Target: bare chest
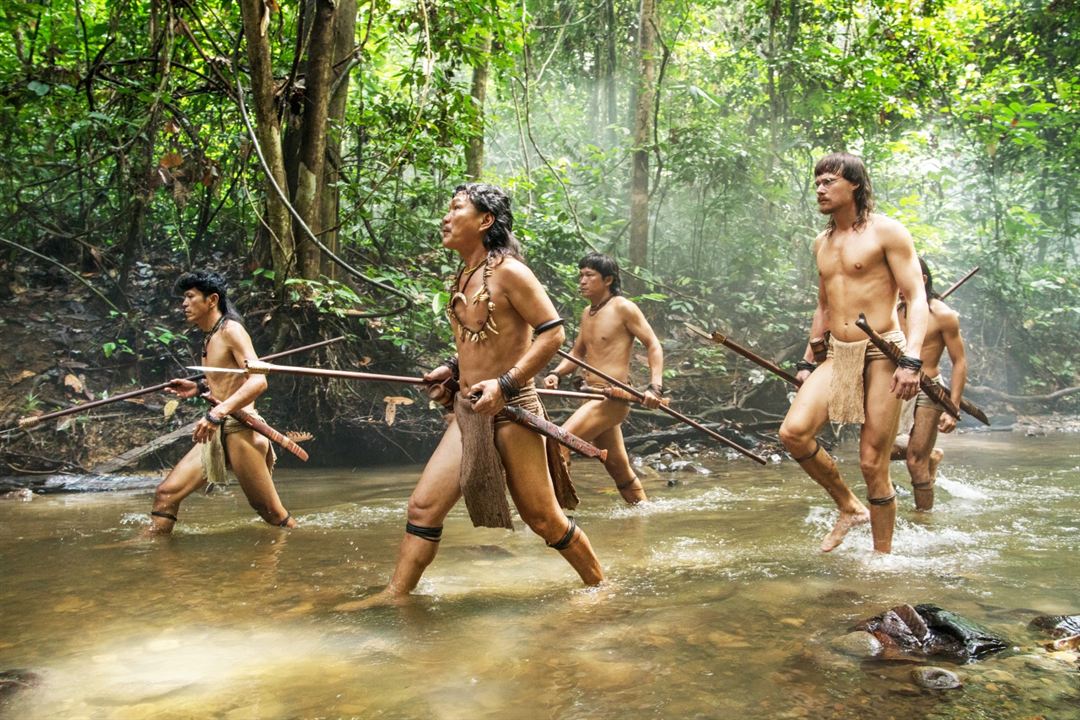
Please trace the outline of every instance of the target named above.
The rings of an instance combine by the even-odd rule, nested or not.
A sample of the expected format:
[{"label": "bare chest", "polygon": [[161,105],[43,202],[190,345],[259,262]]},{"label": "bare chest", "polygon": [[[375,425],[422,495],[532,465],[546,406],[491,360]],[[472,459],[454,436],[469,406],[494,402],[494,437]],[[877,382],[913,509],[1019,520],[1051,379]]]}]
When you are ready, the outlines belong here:
[{"label": "bare chest", "polygon": [[820,275],[826,281],[842,278],[856,280],[887,271],[884,251],[871,233],[865,232],[856,234],[849,234],[824,240],[818,250],[817,259]]}]

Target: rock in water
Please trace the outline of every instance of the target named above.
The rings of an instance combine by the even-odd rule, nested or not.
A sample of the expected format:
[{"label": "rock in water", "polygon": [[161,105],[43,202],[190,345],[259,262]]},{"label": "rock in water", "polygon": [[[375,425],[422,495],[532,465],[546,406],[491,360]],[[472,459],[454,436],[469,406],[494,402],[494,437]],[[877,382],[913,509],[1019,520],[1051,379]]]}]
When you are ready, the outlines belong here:
[{"label": "rock in water", "polygon": [[24,669],[10,669],[12,670],[0,671],[0,699],[5,698],[23,689],[34,687],[40,683],[40,676],[30,670]]},{"label": "rock in water", "polygon": [[835,639],[829,644],[833,649],[848,655],[861,658],[869,658],[878,656],[883,650],[882,644],[873,634],[863,631],[855,631]]},{"label": "rock in water", "polygon": [[925,622],[930,632],[930,639],[928,643],[929,654],[939,654],[950,655],[963,662],[971,662],[987,655],[1007,649],[1009,645],[1007,640],[993,634],[985,628],[960,616],[929,603],[914,606],[919,615]]},{"label": "rock in water", "polygon": [[929,689],[940,690],[955,689],[961,687],[962,683],[958,675],[944,668],[930,666],[913,669],[911,673],[913,681],[921,687]]},{"label": "rock in water", "polygon": [[1080,615],[1059,615],[1055,616],[1043,615],[1035,618],[1029,623],[1029,627],[1045,631],[1058,638],[1080,634]]},{"label": "rock in water", "polygon": [[930,604],[915,605],[899,605],[879,615],[860,621],[853,629],[871,633],[888,651],[885,655],[893,659],[924,656],[944,656],[959,662],[971,662],[987,654],[1008,648],[1007,641],[992,634],[984,628],[955,614]]}]

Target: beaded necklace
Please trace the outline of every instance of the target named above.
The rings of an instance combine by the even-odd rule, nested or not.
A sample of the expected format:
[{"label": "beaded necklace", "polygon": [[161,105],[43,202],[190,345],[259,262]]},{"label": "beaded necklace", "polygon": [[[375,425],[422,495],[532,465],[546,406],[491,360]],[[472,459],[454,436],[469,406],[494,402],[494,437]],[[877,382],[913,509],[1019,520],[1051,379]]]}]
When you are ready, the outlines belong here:
[{"label": "beaded necklace", "polygon": [[[494,268],[490,261],[491,257],[489,254],[482,262],[471,268],[462,267],[455,278],[452,288],[452,296],[447,308],[447,313],[453,324],[457,326],[459,339],[463,341],[480,342],[486,340],[489,332],[498,336],[497,327],[492,315],[495,306],[491,299],[488,282]],[[459,300],[468,306],[470,301],[462,291],[468,285],[473,275],[484,266],[481,288],[471,297],[471,305],[483,302],[487,304],[486,316],[477,330],[469,327],[461,320],[456,311],[455,306]],[[461,282],[462,275],[466,275],[464,285]]]}]

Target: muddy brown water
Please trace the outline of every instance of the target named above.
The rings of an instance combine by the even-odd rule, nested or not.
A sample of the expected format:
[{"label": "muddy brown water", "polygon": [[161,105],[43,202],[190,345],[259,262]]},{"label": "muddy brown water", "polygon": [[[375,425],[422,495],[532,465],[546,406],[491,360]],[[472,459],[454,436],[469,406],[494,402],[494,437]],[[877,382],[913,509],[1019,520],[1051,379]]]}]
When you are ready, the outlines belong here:
[{"label": "muddy brown water", "polygon": [[[944,438],[945,459],[934,513],[916,514],[909,493],[901,494],[894,556],[872,557],[869,530],[860,528],[833,554],[815,550],[832,517],[823,493],[789,461],[760,468],[745,460],[704,459],[710,474],[647,475],[650,505],[628,509],[592,461],[574,464],[582,503],[577,513],[611,580],[601,590],[582,589],[567,565],[519,523],[517,533],[471,528],[461,506],[449,517],[439,555],[409,605],[344,614],[333,607],[381,587],[391,572],[408,496],[420,468],[281,472],[278,488],[303,527],[290,534],[257,523],[238,490],[187,501],[174,538],[126,545],[146,521],[151,488],[37,496],[30,502],[0,501],[3,590],[0,599],[0,671],[22,667],[38,674],[38,684],[0,699],[0,715],[17,718],[568,718],[1080,718],[1077,656],[1045,652],[1026,623],[1037,614],[1080,613],[1076,560],[1080,543],[1080,441],[1074,433],[1032,439],[1004,432]],[[854,621],[900,603],[935,602],[1008,637],[1017,649],[954,669],[965,683],[958,691],[923,691],[910,682],[911,664],[854,659],[829,649]],[[848,479],[859,470],[853,443],[838,450]],[[893,463],[893,478],[906,485],[904,465]]]}]

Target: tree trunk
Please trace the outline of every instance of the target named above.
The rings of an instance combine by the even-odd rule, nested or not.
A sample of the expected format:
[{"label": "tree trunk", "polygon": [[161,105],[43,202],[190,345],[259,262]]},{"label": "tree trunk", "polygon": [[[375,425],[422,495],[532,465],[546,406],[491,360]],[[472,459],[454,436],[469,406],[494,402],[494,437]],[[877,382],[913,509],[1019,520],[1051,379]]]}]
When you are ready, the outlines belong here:
[{"label": "tree trunk", "polygon": [[[315,0],[315,8],[308,49],[305,77],[303,112],[299,160],[297,169],[294,203],[297,212],[315,235],[322,231],[320,193],[327,148],[327,129],[330,98],[333,55],[335,43],[334,26],[336,11],[333,0]],[[321,251],[298,226],[294,233],[300,258],[300,274],[304,279],[317,279],[321,269]]]},{"label": "tree trunk", "polygon": [[615,136],[613,128],[617,121],[617,97],[615,80],[616,64],[616,18],[614,8],[614,0],[606,0],[605,10],[606,22],[606,44],[607,54],[604,66],[604,80],[607,114],[607,130],[606,135],[608,148],[613,147],[615,143]]},{"label": "tree trunk", "polygon": [[[335,17],[334,30],[333,69],[331,79],[332,91],[328,111],[328,124],[327,153],[320,196],[320,225],[324,230],[321,239],[334,254],[340,255],[339,217],[340,201],[341,159],[342,131],[349,85],[349,73],[354,63],[348,58],[354,49],[357,14],[357,0],[341,0]],[[323,256],[321,272],[324,276],[334,279],[338,278],[338,267],[330,258]]]},{"label": "tree trunk", "polygon": [[[256,137],[273,179],[283,191],[287,188],[280,122],[274,101],[274,86],[269,39],[266,33],[269,9],[262,0],[240,0],[251,76]],[[266,230],[268,234],[276,288],[281,292],[284,282],[293,272],[296,262],[296,251],[289,213],[282,199],[272,187],[268,178],[266,184]]]},{"label": "tree trunk", "polygon": [[[637,79],[635,96],[634,137],[630,199],[630,222],[629,261],[632,266],[646,267],[648,263],[649,203],[649,157],[653,135],[652,130],[655,62],[653,57],[655,37],[654,27],[655,17],[655,0],[641,0],[639,26],[638,49],[639,75]],[[642,290],[634,283],[631,289],[636,292]]]},{"label": "tree trunk", "polygon": [[487,37],[483,42],[481,59],[473,69],[473,73],[471,93],[475,109],[475,126],[469,138],[465,153],[467,166],[466,173],[467,178],[472,181],[478,181],[482,175],[484,162],[485,102],[489,73],[491,38]]}]

